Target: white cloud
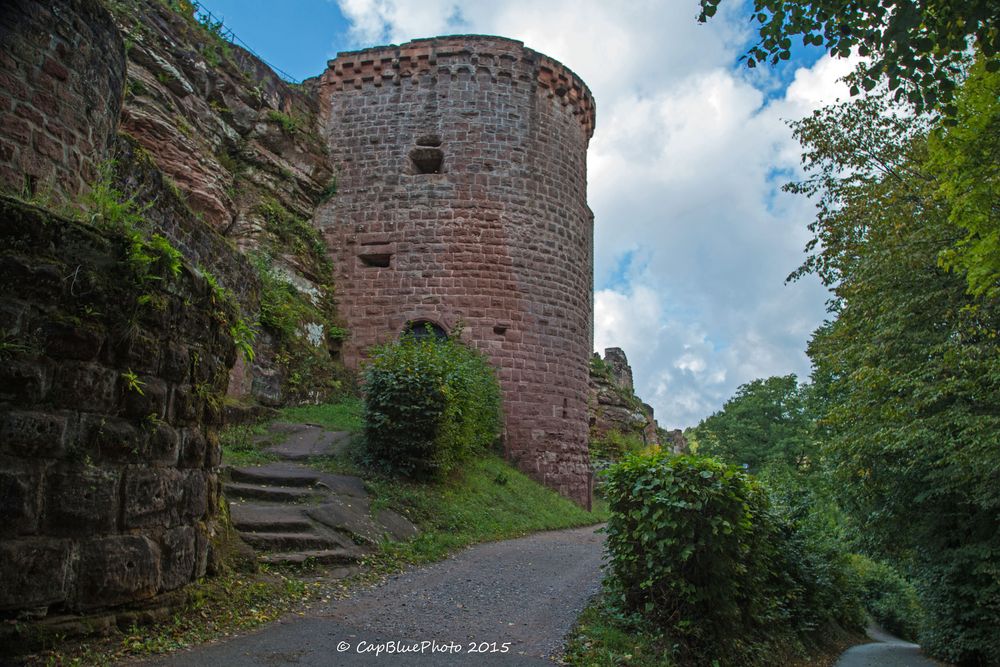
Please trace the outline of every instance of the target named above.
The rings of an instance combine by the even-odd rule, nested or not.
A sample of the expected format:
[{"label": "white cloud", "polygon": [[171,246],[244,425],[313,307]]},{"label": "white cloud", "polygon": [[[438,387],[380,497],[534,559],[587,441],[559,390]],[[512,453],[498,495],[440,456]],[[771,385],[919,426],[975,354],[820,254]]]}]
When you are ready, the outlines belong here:
[{"label": "white cloud", "polygon": [[589,153],[589,202],[595,213],[595,347],[622,346],[631,361],[639,396],[653,405],[663,427],[688,427],[719,408],[739,384],[771,374],[809,373],[804,348],[809,334],[823,319],[825,292],[814,279],[785,286],[784,279],[800,263],[813,205],[778,192],[781,183],[799,175],[799,151],[785,122],[847,93],[837,81],[854,63],[826,58],[796,72],[784,91],[776,90],[777,78],[766,72],[750,75],[735,64],[748,33],[738,3],[724,3],[722,13],[706,25],[696,24],[697,1],[657,0],[611,3],[600,0],[506,0],[502,2],[434,0],[338,0],[360,46],[459,32],[498,34],[524,41],[526,45],[562,61],[587,81],[597,100],[597,127]]}]

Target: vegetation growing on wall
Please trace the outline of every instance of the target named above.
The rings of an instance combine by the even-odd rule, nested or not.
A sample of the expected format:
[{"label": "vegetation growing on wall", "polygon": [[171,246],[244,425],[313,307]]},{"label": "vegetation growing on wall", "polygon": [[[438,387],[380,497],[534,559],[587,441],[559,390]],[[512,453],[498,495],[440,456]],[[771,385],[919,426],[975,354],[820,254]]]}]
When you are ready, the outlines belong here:
[{"label": "vegetation growing on wall", "polygon": [[296,287],[289,276],[275,267],[273,259],[267,254],[258,252],[250,256],[261,280],[260,307],[260,324],[273,338],[275,345],[275,360],[284,371],[286,389],[292,402],[315,402],[328,399],[345,388],[346,375],[338,359],[340,345],[347,331],[336,324],[329,314],[334,309],[328,304],[331,297],[328,286],[321,286],[322,292],[308,294]]},{"label": "vegetation growing on wall", "polygon": [[[263,334],[244,350],[255,354],[247,373],[239,373],[240,387],[267,404],[313,402],[326,399],[345,386],[346,373],[338,359],[340,341],[345,333],[338,325],[333,294],[332,268],[323,240],[308,220],[312,210],[336,190],[326,161],[326,148],[316,132],[316,102],[309,89],[290,85],[245,49],[230,43],[231,35],[221,23],[188,0],[106,0],[128,44],[127,105],[134,113],[123,116],[123,127],[151,150],[158,151],[164,140],[183,143],[186,155],[156,155],[163,171],[174,176],[202,221],[230,239],[243,252],[263,258],[254,260],[264,286],[260,329]],[[257,319],[256,297],[236,290],[244,314]],[[256,324],[246,321],[247,326],[233,328],[239,341],[250,341]],[[207,272],[213,272],[212,260],[201,256],[198,261]],[[186,45],[185,57],[178,55],[176,44]],[[150,132],[150,123],[163,131]]]}]

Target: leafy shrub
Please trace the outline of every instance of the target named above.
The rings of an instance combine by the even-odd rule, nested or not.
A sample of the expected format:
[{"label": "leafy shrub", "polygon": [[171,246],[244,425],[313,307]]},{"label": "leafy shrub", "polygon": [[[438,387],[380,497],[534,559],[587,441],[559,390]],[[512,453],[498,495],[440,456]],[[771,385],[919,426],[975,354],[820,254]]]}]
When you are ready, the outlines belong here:
[{"label": "leafy shrub", "polygon": [[900,575],[896,569],[885,563],[874,561],[863,555],[851,554],[851,565],[859,581],[862,593],[864,606],[875,621],[886,630],[907,640],[916,641],[922,618],[922,612],[915,587]]},{"label": "leafy shrub", "polygon": [[972,521],[964,526],[974,537],[968,537],[970,544],[944,545],[954,535],[942,529],[938,544],[930,544],[926,555],[921,553],[914,569],[914,576],[925,615],[919,638],[922,648],[932,655],[954,664],[973,667],[994,667],[1000,664],[1000,580],[998,569],[1000,534],[997,530],[995,510],[990,518],[986,518],[976,527]]},{"label": "leafy shrub", "polygon": [[773,509],[766,489],[748,474],[712,459],[656,453],[628,457],[608,470],[605,488],[611,511],[607,534],[609,576],[606,583],[612,604],[673,641],[680,664],[710,665],[716,659],[722,664],[748,665],[773,664],[775,648],[786,652],[811,639],[810,635],[833,620],[852,627],[862,620],[849,589],[839,600],[836,585],[850,580],[840,553],[830,545],[820,550],[810,536]]},{"label": "leafy shrub", "polygon": [[426,478],[446,473],[471,454],[489,447],[498,437],[500,425],[500,392],[493,370],[481,354],[459,343],[454,335],[442,341],[432,336],[420,337],[407,333],[401,340],[374,349],[364,375],[366,452],[370,462],[413,477]]}]

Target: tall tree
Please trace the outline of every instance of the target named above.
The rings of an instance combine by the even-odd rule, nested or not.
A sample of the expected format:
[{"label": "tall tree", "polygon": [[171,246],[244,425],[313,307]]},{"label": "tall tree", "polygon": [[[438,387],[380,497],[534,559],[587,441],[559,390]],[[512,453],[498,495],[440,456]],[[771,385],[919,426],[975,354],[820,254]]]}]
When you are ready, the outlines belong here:
[{"label": "tall tree", "polygon": [[953,247],[942,252],[943,263],[966,273],[971,291],[977,295],[1000,298],[1000,72],[988,72],[986,61],[980,60],[971,68],[969,77],[959,91],[953,125],[936,129],[930,137],[930,169],[939,182],[938,194],[949,208],[949,221],[964,232],[964,237]]},{"label": "tall tree", "polygon": [[[825,47],[831,55],[845,57],[853,52],[870,59],[862,66],[861,77],[853,91],[873,89],[883,78],[899,100],[906,98],[920,111],[942,105],[949,117],[955,110],[952,100],[971,41],[984,57],[988,71],[1000,71],[1000,2],[988,0],[754,0],[751,21],[757,28],[759,39],[748,51],[744,58],[749,66],[769,62],[773,64],[790,58],[793,38],[800,37],[803,44]],[[722,0],[702,0],[699,21],[706,21],[715,15]]]},{"label": "tall tree", "polygon": [[779,467],[790,470],[808,466],[815,447],[811,436],[812,420],[806,412],[805,387],[799,384],[795,375],[787,375],[755,380],[739,387],[735,395],[725,403],[722,410],[703,420],[693,431],[700,453],[717,457],[734,464],[745,465],[750,472],[757,474],[769,468]]},{"label": "tall tree", "polygon": [[815,271],[833,291],[831,306],[836,319],[816,333],[808,349],[829,405],[822,422],[829,435],[828,454],[835,463],[842,502],[856,523],[858,539],[871,551],[911,564],[920,584],[929,622],[921,642],[936,655],[964,665],[1000,665],[1000,531],[1000,346],[1000,301],[970,294],[964,273],[943,269],[938,258],[961,241],[966,233],[949,220],[952,210],[929,158],[925,128],[898,114],[883,95],[825,109],[794,125],[810,177],[789,189],[819,197],[811,254],[798,274]]}]

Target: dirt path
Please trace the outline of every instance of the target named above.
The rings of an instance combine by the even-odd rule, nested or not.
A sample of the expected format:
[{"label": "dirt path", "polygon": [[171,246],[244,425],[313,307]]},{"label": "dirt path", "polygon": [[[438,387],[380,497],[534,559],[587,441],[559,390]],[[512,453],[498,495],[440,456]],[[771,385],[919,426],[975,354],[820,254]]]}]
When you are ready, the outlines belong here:
[{"label": "dirt path", "polygon": [[403,573],[380,586],[314,610],[304,617],[291,617],[246,636],[199,648],[143,664],[176,666],[287,665],[315,666],[344,665],[546,665],[561,649],[564,638],[587,601],[599,588],[603,537],[594,527],[537,534],[525,538],[474,546],[445,561]]},{"label": "dirt path", "polygon": [[872,626],[867,629],[868,636],[873,639],[873,643],[859,645],[847,650],[840,658],[834,667],[943,667],[943,664],[925,657],[921,653],[918,645],[907,642],[887,633],[876,627]]}]

